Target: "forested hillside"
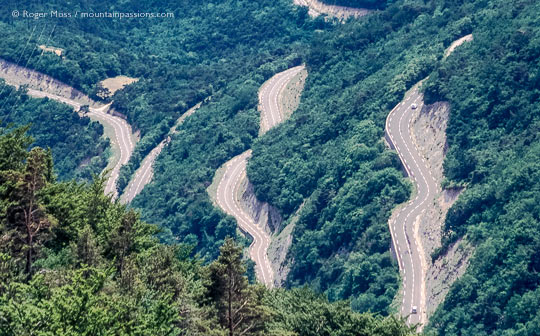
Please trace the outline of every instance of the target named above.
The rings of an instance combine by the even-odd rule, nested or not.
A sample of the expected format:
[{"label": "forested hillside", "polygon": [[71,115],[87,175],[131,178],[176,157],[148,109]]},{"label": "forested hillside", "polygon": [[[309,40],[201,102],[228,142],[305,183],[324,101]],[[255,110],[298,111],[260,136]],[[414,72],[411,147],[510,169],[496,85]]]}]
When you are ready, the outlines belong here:
[{"label": "forested hillside", "polygon": [[[98,99],[98,81],[121,74],[140,79],[109,99],[142,136],[129,165],[122,169],[118,187],[122,190],[146,153],[159,143],[180,115],[200,101],[205,103],[181,125],[156,162],[153,180],[127,209],[103,195],[103,181],[97,177],[88,185],[80,181],[103,169],[108,153],[101,126],[77,115],[72,109],[49,100],[38,100],[0,84],[0,335],[106,334],[189,335],[225,335],[229,326],[227,303],[249,302],[236,318],[255,335],[391,335],[411,333],[401,321],[372,314],[392,315],[400,281],[397,265],[391,255],[388,219],[393,209],[414,195],[414,188],[404,177],[399,159],[383,142],[385,118],[410,87],[429,76],[423,87],[427,104],[445,100],[451,104],[443,187],[464,189],[444,223],[443,246],[433,258],[443,254],[452,243],[464,238],[476,247],[467,272],[452,287],[446,299],[430,320],[429,332],[442,335],[536,335],[540,327],[540,88],[540,4],[533,0],[406,0],[396,1],[328,0],[324,3],[378,9],[367,16],[342,23],[309,18],[306,8],[295,7],[291,0],[127,1],[112,4],[102,1],[28,0],[0,7],[0,57],[49,74]],[[287,223],[296,220],[287,259],[290,270],[283,290],[270,291],[247,282],[241,248],[229,236],[240,242],[235,221],[213,206],[206,192],[218,167],[249,148],[254,148],[247,171],[258,198],[275,206]],[[276,72],[305,62],[309,74],[298,110],[287,121],[258,138],[257,89]],[[173,12],[174,19],[131,20],[19,19],[11,17],[12,6],[33,10]],[[453,41],[472,32],[474,39],[443,59],[444,50]],[[41,44],[64,49],[62,56],[37,50]],[[225,294],[233,279],[237,286],[233,297]],[[26,133],[8,124],[30,125]],[[24,210],[34,213],[25,219]]]},{"label": "forested hillside", "polygon": [[[146,220],[170,229],[173,236],[178,237],[183,241],[197,246],[196,250],[211,259],[216,257],[218,247],[226,235],[235,235],[236,223],[231,217],[227,217],[211,203],[205,189],[211,184],[216,170],[229,159],[249,149],[253,140],[258,135],[259,115],[257,109],[257,91],[264,81],[276,73],[301,62],[300,54],[308,31],[319,25],[324,28],[324,21],[313,22],[308,20],[306,9],[296,9],[288,0],[274,1],[229,1],[220,3],[208,14],[198,32],[202,40],[213,34],[218,44],[223,40],[228,42],[215,51],[221,57],[212,69],[201,69],[200,74],[211,78],[215,72],[214,87],[210,99],[179,127],[171,142],[158,158],[155,167],[154,182],[143,190],[142,194],[134,200],[133,206],[141,209]],[[230,76],[227,81],[220,79],[223,74]],[[201,53],[212,53],[201,46]],[[213,42],[208,42],[208,48],[214,48]],[[222,54],[224,48],[229,51]]]},{"label": "forested hillside", "polygon": [[35,146],[50,148],[55,159],[57,173],[60,179],[65,180],[73,178],[91,180],[93,174],[100,174],[107,164],[108,152],[108,140],[102,137],[104,128],[96,122],[92,122],[88,117],[81,118],[71,107],[46,99],[34,99],[26,95],[23,89],[17,90],[13,87],[4,84],[4,80],[0,80],[0,123],[4,127],[12,123],[16,125],[29,125],[28,132],[33,138]]},{"label": "forested hillside", "polygon": [[56,183],[50,154],[38,146],[26,151],[30,139],[22,129],[2,128],[0,135],[0,336],[40,335],[299,335],[413,335],[412,331],[400,320],[353,312],[346,302],[330,303],[324,298],[306,289],[289,291],[280,290],[268,291],[263,286],[248,284],[241,250],[232,239],[227,239],[217,260],[207,266],[189,256],[191,247],[187,245],[162,245],[154,238],[158,228],[140,221],[139,214],[115,202],[103,194],[103,180],[98,179],[89,184],[81,184],[73,181]]},{"label": "forested hillside", "polygon": [[491,8],[470,14],[470,20],[479,23],[474,32],[474,42],[453,55],[440,65],[426,84],[426,96],[429,101],[448,100],[453,105],[447,132],[449,148],[444,167],[448,185],[466,186],[466,191],[450,211],[445,223],[445,244],[464,236],[476,245],[476,253],[465,276],[457,281],[431,321],[432,329],[443,335],[535,335],[540,329],[540,129],[540,4],[535,1],[491,1]]},{"label": "forested hillside", "polygon": [[[325,26],[324,20],[310,21],[305,8],[298,8],[288,1],[236,1],[228,0],[193,4],[187,1],[171,1],[141,4],[133,0],[122,4],[122,11],[172,12],[175,18],[144,20],[39,20],[32,22],[10,19],[10,12],[2,16],[2,26],[8,37],[0,41],[0,57],[35,68],[86,92],[95,98],[98,88],[95,84],[102,79],[120,74],[136,77],[140,80],[112,96],[114,108],[127,116],[128,120],[142,136],[128,165],[121,170],[118,186],[121,191],[146,154],[160,142],[179,116],[196,103],[211,97],[210,103],[202,108],[182,126],[172,143],[159,158],[155,172],[155,184],[146,188],[133,205],[143,210],[144,219],[171,230],[162,233],[163,238],[172,241],[173,235],[196,246],[196,251],[213,259],[226,234],[235,235],[236,224],[212,206],[205,191],[216,169],[231,157],[247,149],[258,131],[257,88],[273,74],[301,62],[300,54],[311,31]],[[115,9],[101,1],[87,1],[76,4],[58,1],[53,6],[58,9],[103,11]],[[23,46],[28,45],[48,44],[65,50],[61,58],[49,52],[41,54]],[[38,4],[24,1],[17,6],[36,10],[51,7],[53,3],[42,2]]]},{"label": "forested hillside", "polygon": [[328,294],[331,299],[351,298],[353,307],[361,311],[376,311],[388,313],[399,284],[398,269],[390,254],[390,235],[387,224],[392,208],[410,198],[411,188],[403,178],[400,161],[395,154],[387,150],[382,140],[385,120],[388,113],[401,99],[406,90],[428,75],[436,66],[446,46],[452,41],[470,32],[471,24],[458,22],[466,9],[450,1],[433,1],[427,5],[421,2],[409,2],[392,6],[383,12],[376,12],[359,21],[337,26],[331,31],[318,33],[311,43],[306,59],[309,75],[299,108],[287,123],[255,142],[253,156],[248,165],[248,176],[253,183],[258,197],[278,207],[285,218],[290,218],[302,206],[293,233],[293,241],[288,257],[292,265],[286,285],[292,287],[307,283]]},{"label": "forested hillside", "polygon": [[[392,291],[392,267],[382,268],[389,241],[385,226],[388,215],[380,212],[400,199],[394,191],[407,189],[386,180],[377,189],[377,183],[392,171],[380,163],[390,164],[392,156],[385,151],[379,152],[359,134],[359,127],[366,133],[370,128],[364,119],[371,119],[376,125],[370,140],[381,136],[384,117],[402,92],[434,70],[425,86],[427,103],[443,100],[450,101],[452,110],[448,130],[448,152],[444,167],[447,180],[444,187],[466,187],[465,192],[450,210],[446,222],[442,253],[449,244],[464,236],[477,247],[467,273],[453,285],[448,296],[431,321],[431,330],[443,335],[535,334],[539,326],[539,242],[537,238],[540,231],[538,117],[539,4],[533,1],[432,1],[427,7],[412,1],[401,7],[391,6],[379,16],[373,15],[364,22],[350,23],[314,40],[307,62],[310,73],[300,108],[289,122],[255,144],[248,172],[259,197],[276,205],[285,216],[291,216],[302,204],[289,255],[293,264],[288,281],[289,287],[308,281],[334,298],[352,295],[355,309],[382,309],[383,292]],[[473,32],[475,41],[442,62],[442,48],[454,39]],[[376,32],[385,36],[385,42],[368,44]],[[370,20],[396,13],[393,18],[386,17],[379,25]],[[370,257],[366,251],[375,251],[378,241],[381,249]],[[385,232],[378,240],[373,238],[373,232]],[[377,209],[379,216],[374,215],[371,209]],[[380,255],[378,262],[369,262]]]}]

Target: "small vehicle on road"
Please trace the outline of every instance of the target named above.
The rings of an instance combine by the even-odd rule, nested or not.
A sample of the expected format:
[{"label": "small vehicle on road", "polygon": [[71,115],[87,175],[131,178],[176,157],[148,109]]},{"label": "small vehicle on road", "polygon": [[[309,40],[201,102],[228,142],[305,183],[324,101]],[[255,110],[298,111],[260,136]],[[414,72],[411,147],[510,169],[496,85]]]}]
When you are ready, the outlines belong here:
[{"label": "small vehicle on road", "polygon": [[412,104],[411,107],[413,110],[417,108],[417,104]]},{"label": "small vehicle on road", "polygon": [[417,314],[417,309],[418,311],[417,306],[412,306],[412,310],[411,313],[413,314]]}]

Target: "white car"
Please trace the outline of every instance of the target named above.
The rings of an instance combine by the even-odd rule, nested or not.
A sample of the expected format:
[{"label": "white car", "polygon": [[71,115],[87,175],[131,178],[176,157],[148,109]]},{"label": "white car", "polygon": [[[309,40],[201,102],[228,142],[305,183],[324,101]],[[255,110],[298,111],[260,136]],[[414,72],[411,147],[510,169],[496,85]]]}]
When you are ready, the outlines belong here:
[{"label": "white car", "polygon": [[413,314],[417,314],[417,306],[412,306],[412,310],[411,313]]},{"label": "white car", "polygon": [[416,109],[417,109],[417,104],[412,104],[411,107],[413,110]]}]

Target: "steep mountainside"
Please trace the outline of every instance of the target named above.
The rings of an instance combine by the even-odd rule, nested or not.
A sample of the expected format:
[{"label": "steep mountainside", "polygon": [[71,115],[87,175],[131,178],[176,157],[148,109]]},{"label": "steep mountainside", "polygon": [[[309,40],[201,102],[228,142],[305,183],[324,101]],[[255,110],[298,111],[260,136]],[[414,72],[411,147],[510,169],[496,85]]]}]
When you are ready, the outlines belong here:
[{"label": "steep mountainside", "polygon": [[[300,219],[293,233],[293,245],[289,256],[293,266],[288,280],[290,287],[307,282],[335,297],[353,296],[352,305],[358,309],[383,309],[382,293],[392,291],[390,276],[382,277],[396,266],[390,266],[384,271],[377,269],[383,262],[370,262],[368,251],[377,245],[371,233],[386,222],[388,212],[375,216],[365,198],[374,196],[377,210],[400,199],[386,196],[392,191],[387,181],[380,189],[370,188],[370,170],[381,174],[381,163],[388,152],[377,153],[356,133],[358,129],[367,130],[365,118],[375,122],[374,135],[394,100],[423,75],[435,70],[425,85],[427,102],[448,101],[451,109],[448,127],[448,153],[444,164],[445,188],[466,187],[465,192],[449,211],[444,225],[443,246],[432,257],[445,253],[448,246],[465,235],[476,249],[465,275],[453,285],[445,301],[434,315],[431,328],[443,334],[498,334],[518,332],[533,334],[538,324],[538,239],[538,133],[538,3],[531,1],[471,1],[467,2],[435,1],[426,6],[411,1],[402,6],[391,6],[384,12],[370,16],[365,22],[351,23],[337,29],[336,33],[315,38],[307,62],[310,72],[303,101],[294,117],[273,135],[256,142],[248,173],[259,198],[277,206],[285,218],[289,218],[301,204]],[[442,51],[452,40],[473,32],[475,39],[444,60]],[[377,19],[393,13],[397,16],[385,19],[386,30],[378,31]],[[389,244],[388,236],[381,236],[379,253],[383,254]],[[376,34],[383,34],[386,41],[369,44]],[[358,190],[348,193],[352,184],[359,184]],[[363,156],[350,157],[352,149]],[[384,179],[376,174],[375,182]]]},{"label": "steep mountainside", "polygon": [[[532,0],[337,0],[324,3],[374,9],[366,16],[345,21],[309,17],[306,7],[297,7],[292,0],[124,1],[23,0],[0,7],[0,58],[43,72],[65,82],[97,100],[104,92],[97,82],[122,74],[139,80],[100,102],[110,102],[134,127],[141,138],[128,165],[121,170],[117,189],[123,190],[142,161],[166,136],[173,125],[192,106],[203,101],[197,112],[187,117],[156,159],[152,180],[129,206],[141,210],[141,218],[161,229],[142,223],[135,212],[106,198],[99,180],[90,186],[69,182],[56,184],[51,168],[54,160],[60,179],[89,178],[103,168],[108,152],[100,127],[54,101],[32,99],[0,82],[0,182],[0,335],[29,334],[26,326],[71,324],[83,327],[129,334],[132,323],[147,326],[150,334],[180,329],[219,335],[225,332],[224,264],[235,267],[242,293],[255,301],[248,309],[262,321],[252,333],[280,335],[352,335],[362,328],[407,333],[400,321],[354,313],[340,300],[349,299],[352,310],[390,315],[399,310],[401,279],[391,247],[388,219],[395,208],[419,192],[406,178],[397,154],[386,147],[383,139],[386,116],[412,86],[428,77],[421,87],[427,105],[439,102],[448,107],[447,144],[439,147],[444,158],[441,195],[463,191],[443,219],[442,246],[432,251],[431,260],[465,254],[461,275],[435,310],[427,332],[443,335],[537,335],[540,325],[540,2]],[[296,289],[268,291],[246,283],[240,250],[226,236],[244,243],[233,217],[214,207],[206,191],[218,167],[252,147],[253,151],[246,170],[257,199],[272,206],[290,232],[290,247],[282,266],[289,271],[283,284],[288,288],[307,286],[329,298],[324,300],[310,292]],[[274,74],[304,63],[309,73],[298,109],[287,120],[261,136],[256,92]],[[29,19],[12,15],[12,10],[49,11],[53,7],[59,11],[108,11],[167,12],[174,17],[136,20]],[[80,297],[86,306],[77,308],[88,321],[65,319],[64,298]],[[32,124],[28,132],[36,138],[34,145],[6,123]],[[445,56],[452,41],[471,34],[475,38]],[[31,225],[48,227],[33,242]],[[39,204],[30,217],[21,210],[29,204]],[[40,148],[27,149],[34,146],[51,146],[53,158]],[[46,330],[42,334],[62,334],[60,327]],[[38,184],[25,184],[33,177]]]},{"label": "steep mountainside", "polygon": [[200,259],[190,257],[191,247],[182,244],[166,245],[158,243],[155,237],[157,227],[142,222],[137,213],[104,195],[104,180],[97,180],[90,184],[79,184],[75,182],[55,183],[50,154],[38,146],[26,151],[30,141],[22,129],[0,128],[0,336],[38,335],[181,335],[204,336],[245,335],[257,336],[268,335],[352,335],[360,332],[367,336],[412,335],[412,330],[397,319],[353,312],[347,302],[329,303],[327,299],[306,289],[289,291],[280,290],[270,291],[259,285],[248,283],[241,248],[230,238],[221,246],[219,259],[204,267]]},{"label": "steep mountainside", "polygon": [[[306,13],[288,1],[235,1],[229,0],[194,4],[187,1],[170,1],[142,4],[137,1],[126,1],[116,10],[147,12],[171,12],[175,18],[124,20],[94,20],[68,19],[59,21],[51,17],[33,21],[13,18],[6,8],[1,8],[0,25],[7,37],[0,40],[0,56],[19,64],[34,68],[72,85],[93,96],[100,91],[96,85],[100,80],[122,74],[140,79],[112,97],[114,108],[125,115],[134,128],[140,130],[141,137],[128,165],[120,172],[119,189],[123,189],[146,155],[161,142],[172,125],[190,106],[211,97],[195,116],[186,122],[158,160],[155,172],[155,188],[150,184],[134,202],[134,206],[142,208],[144,218],[163,227],[163,238],[174,242],[173,235],[195,245],[198,252],[214,259],[225,235],[236,235],[234,223],[212,207],[204,190],[210,182],[215,169],[229,158],[246,149],[257,134],[256,92],[260,84],[280,70],[299,64],[303,41],[314,28],[324,28],[325,23],[309,21]],[[78,3],[54,1],[56,10],[100,12],[111,9],[107,3],[92,0]],[[21,1],[16,6],[32,11],[49,10],[53,2]],[[42,43],[64,49],[60,56],[51,52],[35,52]]]},{"label": "steep mountainside", "polygon": [[99,174],[106,166],[109,155],[108,144],[108,139],[103,138],[103,128],[100,124],[93,122],[87,117],[82,117],[69,106],[47,99],[37,99],[29,97],[23,89],[18,90],[0,80],[0,125],[5,126],[11,123],[18,125],[29,125],[28,133],[34,138],[34,145],[46,148],[50,148],[55,159],[56,170],[60,179],[65,180],[74,178],[90,180],[93,174]]},{"label": "steep mountainside", "polygon": [[452,107],[447,131],[449,150],[444,166],[447,185],[466,186],[466,190],[450,210],[446,219],[443,239],[447,246],[465,235],[476,247],[476,251],[464,276],[453,285],[445,301],[433,316],[431,327],[443,335],[508,335],[513,334],[534,335],[540,325],[540,195],[540,75],[538,71],[540,62],[540,3],[533,1],[506,2],[497,1],[488,9],[471,16],[471,20],[482,22],[474,32],[474,40],[449,57],[435,72],[426,84],[426,96],[431,100],[448,100]]},{"label": "steep mountainside", "polygon": [[[392,209],[409,198],[412,187],[403,179],[400,162],[396,155],[385,148],[382,139],[386,115],[401,99],[406,90],[428,75],[443,56],[445,47],[454,40],[469,33],[471,25],[455,26],[464,9],[451,2],[440,1],[427,5],[416,2],[395,5],[382,12],[376,12],[358,21],[336,26],[333,31],[318,33],[313,40],[309,53],[306,57],[309,74],[301,104],[289,122],[276,129],[272,136],[263,137],[255,143],[253,157],[248,166],[248,174],[259,198],[277,207],[287,220],[303,204],[293,233],[293,240],[289,255],[291,267],[287,282],[288,287],[307,283],[328,294],[331,299],[351,298],[353,307],[359,310],[389,312],[399,284],[398,268],[390,253],[390,236],[387,223]],[[443,11],[435,5],[446,6]]]}]

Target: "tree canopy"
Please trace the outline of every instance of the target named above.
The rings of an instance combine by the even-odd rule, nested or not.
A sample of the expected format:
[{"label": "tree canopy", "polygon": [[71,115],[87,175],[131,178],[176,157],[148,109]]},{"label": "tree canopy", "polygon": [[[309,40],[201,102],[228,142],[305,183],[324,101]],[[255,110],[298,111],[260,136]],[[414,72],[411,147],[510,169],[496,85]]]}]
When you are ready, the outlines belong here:
[{"label": "tree canopy", "polygon": [[[248,284],[241,247],[227,237],[216,261],[205,266],[200,259],[191,257],[191,247],[184,244],[167,245],[159,243],[155,236],[158,227],[141,222],[138,214],[104,195],[104,180],[98,177],[91,183],[55,182],[49,153],[38,146],[27,152],[28,138],[23,129],[0,129],[0,336],[38,335],[239,335],[356,335],[358,330],[365,330],[365,335],[412,334],[402,321],[369,314],[363,315],[353,312],[346,302],[332,303],[308,290],[288,292],[268,290],[257,284]],[[316,325],[309,326],[292,322],[301,321],[333,321],[320,332]],[[291,301],[303,306],[302,311],[291,310]],[[8,143],[17,155],[5,150]]]}]

